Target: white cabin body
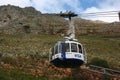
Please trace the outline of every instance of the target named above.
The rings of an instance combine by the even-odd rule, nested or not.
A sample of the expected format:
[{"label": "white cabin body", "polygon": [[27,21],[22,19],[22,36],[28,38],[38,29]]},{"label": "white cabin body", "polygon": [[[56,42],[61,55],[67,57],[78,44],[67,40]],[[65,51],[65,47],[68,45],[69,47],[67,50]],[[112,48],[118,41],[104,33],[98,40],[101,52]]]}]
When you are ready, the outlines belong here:
[{"label": "white cabin body", "polygon": [[60,67],[78,67],[85,63],[84,58],[84,54],[85,52],[81,43],[78,42],[73,40],[67,40],[63,41],[60,41],[56,43],[54,47],[53,47],[51,51],[52,51],[51,55],[52,55],[50,59],[50,63],[51,61],[55,66]]}]

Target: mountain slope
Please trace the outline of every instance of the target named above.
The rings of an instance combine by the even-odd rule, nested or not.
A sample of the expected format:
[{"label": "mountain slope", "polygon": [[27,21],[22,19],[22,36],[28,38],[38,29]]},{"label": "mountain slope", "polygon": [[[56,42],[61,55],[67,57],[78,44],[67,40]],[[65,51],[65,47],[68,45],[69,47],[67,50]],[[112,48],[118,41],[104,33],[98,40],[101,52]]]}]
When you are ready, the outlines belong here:
[{"label": "mountain slope", "polygon": [[0,33],[14,34],[15,33],[32,33],[36,34],[41,33],[51,33],[51,34],[58,31],[59,29],[63,29],[63,28],[66,24],[65,20],[62,18],[57,16],[43,15],[42,16],[41,12],[35,10],[34,8],[30,7],[21,8],[19,7],[9,5],[7,6],[1,6],[0,9]]},{"label": "mountain slope", "polygon": [[[27,33],[40,34],[66,34],[69,24],[68,26],[68,21],[63,18],[62,17],[48,14],[43,14],[40,12],[36,10],[32,7],[28,7],[22,8],[16,6],[8,5],[6,6],[0,6],[0,33],[11,34],[23,34]],[[120,33],[120,23],[118,22],[110,23],[106,23],[99,21],[92,21],[79,18],[74,18],[74,22],[76,30],[76,34],[80,35],[81,34],[109,34]]]}]

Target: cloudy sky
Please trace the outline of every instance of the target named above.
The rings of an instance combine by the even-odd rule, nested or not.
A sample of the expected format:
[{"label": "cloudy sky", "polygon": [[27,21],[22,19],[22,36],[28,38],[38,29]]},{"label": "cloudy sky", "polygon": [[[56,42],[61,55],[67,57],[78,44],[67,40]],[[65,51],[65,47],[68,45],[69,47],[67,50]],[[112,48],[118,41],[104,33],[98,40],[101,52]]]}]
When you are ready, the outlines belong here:
[{"label": "cloudy sky", "polygon": [[[25,7],[32,6],[39,11],[41,11],[43,13],[59,13],[61,11],[65,11],[70,10],[78,14],[98,12],[115,11],[120,11],[120,0],[0,0],[0,5],[7,5],[9,4],[17,6],[24,8]],[[84,17],[82,16],[80,17],[93,20],[100,20],[108,22],[119,21],[118,15],[117,13],[111,16],[116,16],[114,17],[110,17],[100,16],[102,15],[95,17],[97,16],[92,16],[84,15]],[[110,16],[112,15],[108,15],[106,16]]]}]

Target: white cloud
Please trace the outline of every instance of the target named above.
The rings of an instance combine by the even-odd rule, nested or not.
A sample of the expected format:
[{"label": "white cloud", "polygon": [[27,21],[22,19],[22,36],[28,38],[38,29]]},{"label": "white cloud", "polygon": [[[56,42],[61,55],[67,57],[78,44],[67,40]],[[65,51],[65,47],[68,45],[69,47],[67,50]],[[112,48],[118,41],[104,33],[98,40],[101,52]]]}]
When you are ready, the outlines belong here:
[{"label": "white cloud", "polygon": [[0,0],[0,5],[8,5],[9,4],[22,7],[31,6],[31,4],[29,0]]},{"label": "white cloud", "polygon": [[119,10],[120,8],[120,0],[105,0],[100,3],[99,4],[100,8],[107,10]]},{"label": "white cloud", "polygon": [[[50,2],[49,0],[34,0],[32,1],[33,6],[38,10],[42,11],[43,13],[46,13],[47,12],[51,13],[51,12],[53,13],[53,12],[55,13],[55,12],[57,13],[57,12],[60,12],[60,11],[73,10],[73,11],[77,11],[79,9],[80,10],[80,7],[79,7],[80,3],[79,0],[51,0]],[[69,7],[67,8],[67,7]],[[68,8],[70,8],[68,9]]]},{"label": "white cloud", "polygon": [[80,11],[81,10],[80,5],[80,1],[78,0],[0,0],[0,5],[8,5],[9,4],[22,7],[31,6],[32,6],[38,10],[44,13],[49,13],[47,12],[51,13],[55,12],[53,13],[57,12],[55,13],[62,11],[71,10],[77,12],[79,10]]},{"label": "white cloud", "polygon": [[38,10],[44,13],[51,12],[49,13],[58,11],[60,11],[58,10],[63,8],[57,4],[59,4],[58,1],[54,0],[50,1],[46,0],[34,0],[32,1],[33,7],[34,7]]},{"label": "white cloud", "polygon": [[[88,8],[83,12],[89,13],[93,12],[91,13],[95,12],[99,12],[110,11],[120,11],[120,3],[119,5],[120,1],[120,0],[102,0],[100,1],[94,0],[97,1],[98,7],[94,7],[96,6]],[[95,16],[97,17],[93,16],[95,17],[91,16],[93,17],[84,17],[87,19],[97,20],[101,20],[106,22],[110,22],[119,21],[119,18],[117,17],[103,17]],[[115,15],[112,15],[113,16],[118,16],[117,12]],[[107,15],[110,16],[111,16],[111,15]]]}]

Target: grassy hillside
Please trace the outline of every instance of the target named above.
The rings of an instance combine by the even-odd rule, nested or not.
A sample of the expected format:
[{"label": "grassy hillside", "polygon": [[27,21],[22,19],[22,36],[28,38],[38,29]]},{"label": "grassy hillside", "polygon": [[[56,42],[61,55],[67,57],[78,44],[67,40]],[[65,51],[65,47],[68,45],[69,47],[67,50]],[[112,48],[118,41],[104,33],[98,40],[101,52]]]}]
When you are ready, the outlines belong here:
[{"label": "grassy hillside", "polygon": [[[71,76],[72,73],[71,73],[69,69],[67,70],[54,68],[53,66],[49,64],[48,59],[49,50],[57,41],[62,40],[63,40],[63,37],[59,35],[32,35],[34,34],[18,35],[0,34],[0,79],[3,80],[34,80],[32,79],[37,80],[41,79],[45,80],[49,78],[49,79],[54,80],[58,79],[59,76],[59,79],[69,80]],[[101,66],[108,65],[106,66],[112,68],[116,69],[120,69],[120,35],[80,35],[82,36],[77,36],[78,41],[82,43],[86,49],[87,53],[87,57],[88,63],[86,64],[93,64]],[[100,60],[105,62],[107,63],[102,64],[98,64],[97,60]],[[50,75],[54,75],[54,76],[51,77]],[[69,78],[66,78],[66,76],[69,77]],[[73,79],[71,78],[71,80],[75,80]],[[4,76],[7,75],[8,77]],[[61,74],[62,76],[62,77],[60,76]],[[42,74],[41,72],[42,70]],[[69,74],[70,72],[70,76]],[[48,75],[49,73],[49,77]],[[54,74],[58,74],[56,75]],[[57,76],[57,78],[55,77]]]},{"label": "grassy hillside", "polygon": [[[93,59],[96,58],[100,59],[106,61],[107,61],[108,64],[110,68],[115,68],[120,69],[120,57],[119,59],[120,55],[120,35],[88,35],[84,36],[80,36],[78,37],[79,41],[80,41],[85,45],[87,53],[88,63],[92,63],[91,61],[95,60]],[[98,65],[100,66],[104,65],[102,64]]]}]

